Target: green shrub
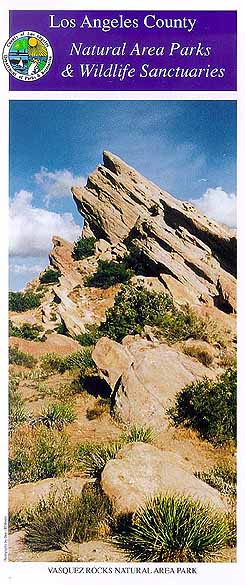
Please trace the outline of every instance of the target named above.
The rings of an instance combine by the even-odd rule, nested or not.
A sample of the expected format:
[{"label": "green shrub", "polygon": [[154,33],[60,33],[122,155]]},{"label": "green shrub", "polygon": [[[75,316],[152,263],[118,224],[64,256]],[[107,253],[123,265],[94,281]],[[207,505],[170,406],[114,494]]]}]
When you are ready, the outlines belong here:
[{"label": "green shrub", "polygon": [[118,283],[124,283],[128,281],[132,277],[134,273],[131,269],[126,266],[124,262],[107,261],[99,260],[98,263],[98,267],[96,273],[93,274],[86,277],[84,281],[85,286],[92,287],[96,287],[105,289],[110,287]]},{"label": "green shrub", "polygon": [[48,353],[41,357],[41,366],[42,370],[50,374],[60,372],[63,364],[63,358],[59,354],[53,353]]},{"label": "green shrub", "polygon": [[9,465],[9,479],[11,487],[19,483],[28,482],[32,482],[51,477],[55,477],[61,475],[72,468],[74,461],[74,456],[67,437],[61,432],[55,429],[48,429],[42,425],[33,428],[28,424],[12,434],[10,442]]},{"label": "green shrub", "polygon": [[236,497],[236,472],[234,468],[230,465],[226,463],[221,464],[211,469],[206,472],[196,472],[195,475],[200,479],[211,486],[218,490],[223,495],[227,497],[232,499]]},{"label": "green shrub", "polygon": [[115,298],[114,306],[106,311],[106,321],[100,325],[100,331],[104,334],[115,340],[120,341],[127,335],[141,333],[145,325],[155,325],[159,323],[159,319],[163,313],[173,311],[173,303],[170,296],[149,291],[144,288],[138,288],[131,285],[124,285]]},{"label": "green shrub", "polygon": [[41,284],[49,284],[58,283],[61,275],[60,271],[51,267],[48,267],[39,277],[39,279]]},{"label": "green shrub", "polygon": [[112,521],[112,507],[110,501],[97,484],[87,484],[83,490],[81,496],[73,495],[68,488],[64,489],[63,495],[58,496],[55,492],[51,492],[46,500],[42,499],[33,511],[33,517],[26,526],[25,537],[25,541],[31,550],[36,551],[59,549],[63,547],[68,543],[72,541],[81,542],[95,539],[105,532],[109,532]]},{"label": "green shrub", "polygon": [[41,299],[40,295],[38,295],[32,292],[15,292],[11,291],[9,294],[9,310],[12,311],[19,312],[23,312],[29,309],[35,308],[39,306],[41,301]]},{"label": "green shrub", "polygon": [[144,562],[200,562],[211,560],[221,549],[226,547],[230,537],[230,529],[227,517],[198,502],[185,497],[173,495],[160,495],[146,502],[145,507],[141,509],[134,515],[131,526],[123,533],[116,538],[117,545],[128,553],[130,560]]},{"label": "green shrub", "polygon": [[83,346],[88,346],[90,347],[95,345],[101,336],[100,330],[99,329],[99,325],[95,324],[90,325],[90,323],[87,327],[88,331],[84,333],[80,333],[80,334],[76,336],[76,340]]},{"label": "green shrub", "polygon": [[26,353],[19,350],[18,347],[12,346],[10,347],[9,348],[9,363],[12,364],[23,366],[30,368],[33,368],[36,363],[37,360],[31,355]]},{"label": "green shrub", "polygon": [[22,424],[27,421],[27,414],[25,408],[24,401],[21,395],[18,391],[18,383],[16,378],[10,378],[9,385],[9,432],[11,433],[16,430],[16,428]]},{"label": "green shrub", "polygon": [[66,326],[65,325],[63,321],[60,323],[59,323],[55,329],[58,334],[62,335],[69,336],[69,334]]},{"label": "green shrub", "polygon": [[43,331],[43,327],[38,325],[32,325],[28,323],[23,324],[19,327],[15,325],[14,325],[12,321],[9,321],[9,335],[15,337],[23,338],[28,340],[39,341],[40,341],[40,335]]},{"label": "green shrub", "polygon": [[114,305],[106,311],[106,321],[100,325],[99,330],[100,335],[106,335],[113,339],[120,342],[127,334],[140,334],[146,325],[154,327],[157,335],[171,343],[180,340],[186,340],[190,338],[199,339],[206,341],[216,340],[216,333],[210,325],[210,323],[205,321],[200,318],[187,305],[180,310],[175,307],[173,303],[172,297],[164,293],[158,293],[148,290],[141,286],[136,287],[130,284],[125,284],[121,289],[115,298]]},{"label": "green shrub", "polygon": [[177,394],[175,406],[169,410],[169,414],[175,425],[183,424],[184,426],[193,428],[198,431],[203,438],[208,440],[215,444],[223,444],[231,440],[236,441],[236,400],[237,378],[236,369],[229,369],[214,381],[207,378],[192,383],[188,385]]},{"label": "green shrub", "polygon": [[55,403],[51,404],[44,410],[39,418],[40,422],[49,428],[56,428],[60,430],[64,427],[63,426],[74,421],[75,419],[75,415],[73,407],[68,403]]},{"label": "green shrub", "polygon": [[82,375],[91,375],[96,372],[96,367],[91,355],[92,351],[87,347],[86,349],[73,353],[63,357],[58,354],[53,353],[49,353],[42,357],[41,361],[42,367],[46,372],[55,373],[63,373],[68,370],[79,369]]},{"label": "green shrub", "polygon": [[80,260],[84,258],[92,256],[94,254],[95,248],[96,239],[93,237],[90,237],[86,238],[80,238],[75,242],[72,255],[75,260]]}]

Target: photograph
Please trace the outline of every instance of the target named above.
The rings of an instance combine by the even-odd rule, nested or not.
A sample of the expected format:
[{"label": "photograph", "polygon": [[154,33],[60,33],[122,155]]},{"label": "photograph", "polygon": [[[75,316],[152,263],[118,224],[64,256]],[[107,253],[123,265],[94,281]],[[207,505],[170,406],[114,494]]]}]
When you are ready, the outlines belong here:
[{"label": "photograph", "polygon": [[[70,99],[21,99],[9,100],[9,444],[8,559],[10,563],[69,563],[123,563],[188,564],[189,570],[197,563],[236,563],[236,443],[237,436],[236,223],[237,107],[235,99]],[[23,38],[22,44],[11,44],[12,68],[45,67],[47,54]]]}]

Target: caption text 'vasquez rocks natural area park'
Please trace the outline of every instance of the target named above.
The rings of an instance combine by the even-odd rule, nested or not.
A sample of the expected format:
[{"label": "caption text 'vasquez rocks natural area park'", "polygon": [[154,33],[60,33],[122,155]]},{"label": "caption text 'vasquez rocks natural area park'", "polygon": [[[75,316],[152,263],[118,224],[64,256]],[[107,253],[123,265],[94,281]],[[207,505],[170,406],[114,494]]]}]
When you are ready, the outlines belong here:
[{"label": "caption text 'vasquez rocks natural area park'", "polygon": [[10,292],[9,484],[9,561],[153,562],[235,562],[236,528],[236,473],[235,469],[236,413],[236,232],[206,216],[189,202],[180,201],[144,177],[113,153],[104,152],[103,161],[88,178],[85,187],[71,186],[74,203],[85,221],[81,237],[73,244],[54,234],[49,266],[21,292]]}]

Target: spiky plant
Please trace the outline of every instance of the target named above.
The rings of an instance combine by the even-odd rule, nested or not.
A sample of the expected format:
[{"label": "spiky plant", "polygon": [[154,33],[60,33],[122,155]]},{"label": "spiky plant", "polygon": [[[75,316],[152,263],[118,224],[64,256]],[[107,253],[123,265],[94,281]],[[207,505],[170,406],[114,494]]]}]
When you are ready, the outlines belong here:
[{"label": "spiky plant", "polygon": [[230,527],[227,515],[215,511],[210,507],[186,497],[175,495],[160,495],[147,502],[145,506],[138,511],[133,518],[131,527],[126,531],[115,538],[118,546],[128,553],[130,560],[144,562],[200,562],[209,560],[228,544],[230,537]]},{"label": "spiky plant", "polygon": [[83,470],[85,475],[99,480],[106,464],[110,460],[115,458],[122,445],[122,441],[116,441],[106,445],[94,444],[90,444],[90,446],[84,449],[84,446],[82,445],[78,452],[78,457],[81,461],[81,466]]},{"label": "spiky plant", "polygon": [[49,428],[53,427],[61,430],[64,425],[74,421],[75,419],[75,414],[72,406],[68,403],[55,403],[49,405],[42,413],[39,419],[40,422]]},{"label": "spiky plant", "polygon": [[134,425],[136,426],[131,427],[129,431],[124,433],[121,438],[123,442],[128,443],[135,442],[139,442],[152,443],[154,439],[154,433],[151,427],[140,426]]},{"label": "spiky plant", "polygon": [[96,444],[88,443],[82,444],[78,447],[77,456],[81,462],[81,466],[85,474],[86,475],[92,478],[100,479],[104,468],[108,460],[115,459],[115,458],[120,449],[125,445],[135,442],[142,442],[151,443],[154,437],[152,429],[149,427],[137,426],[135,425],[128,431],[119,436],[118,440],[105,444]]}]

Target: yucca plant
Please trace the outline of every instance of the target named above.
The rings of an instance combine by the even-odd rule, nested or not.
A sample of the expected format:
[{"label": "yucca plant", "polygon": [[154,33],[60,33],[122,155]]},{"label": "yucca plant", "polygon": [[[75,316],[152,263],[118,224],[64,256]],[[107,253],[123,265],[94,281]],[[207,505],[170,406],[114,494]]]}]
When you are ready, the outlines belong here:
[{"label": "yucca plant", "polygon": [[78,449],[78,458],[81,462],[81,467],[86,475],[92,478],[100,479],[101,475],[106,464],[110,459],[114,459],[119,451],[124,445],[136,442],[152,442],[153,438],[153,432],[151,428],[147,427],[134,426],[129,431],[122,434],[116,441],[106,444],[82,444]]},{"label": "yucca plant", "polygon": [[154,433],[151,427],[140,426],[134,425],[136,426],[131,427],[129,431],[124,433],[121,437],[122,441],[126,443],[137,442],[139,442],[152,443],[154,439]]},{"label": "yucca plant", "polygon": [[85,449],[83,444],[78,451],[78,459],[80,459],[82,469],[85,475],[99,480],[106,464],[110,460],[115,458],[118,452],[121,448],[123,444],[121,441],[116,441],[106,445],[94,444],[89,444]]},{"label": "yucca plant", "polygon": [[55,403],[49,405],[46,410],[44,410],[39,418],[39,422],[50,428],[52,427],[61,430],[64,425],[74,421],[75,419],[75,414],[72,406],[68,403]]},{"label": "yucca plant", "polygon": [[130,560],[144,562],[200,562],[209,560],[228,544],[231,534],[230,524],[227,515],[215,511],[210,507],[187,497],[167,494],[158,496],[148,501],[145,506],[138,511],[133,518],[131,527],[115,537],[115,541],[119,547],[126,551]]}]

